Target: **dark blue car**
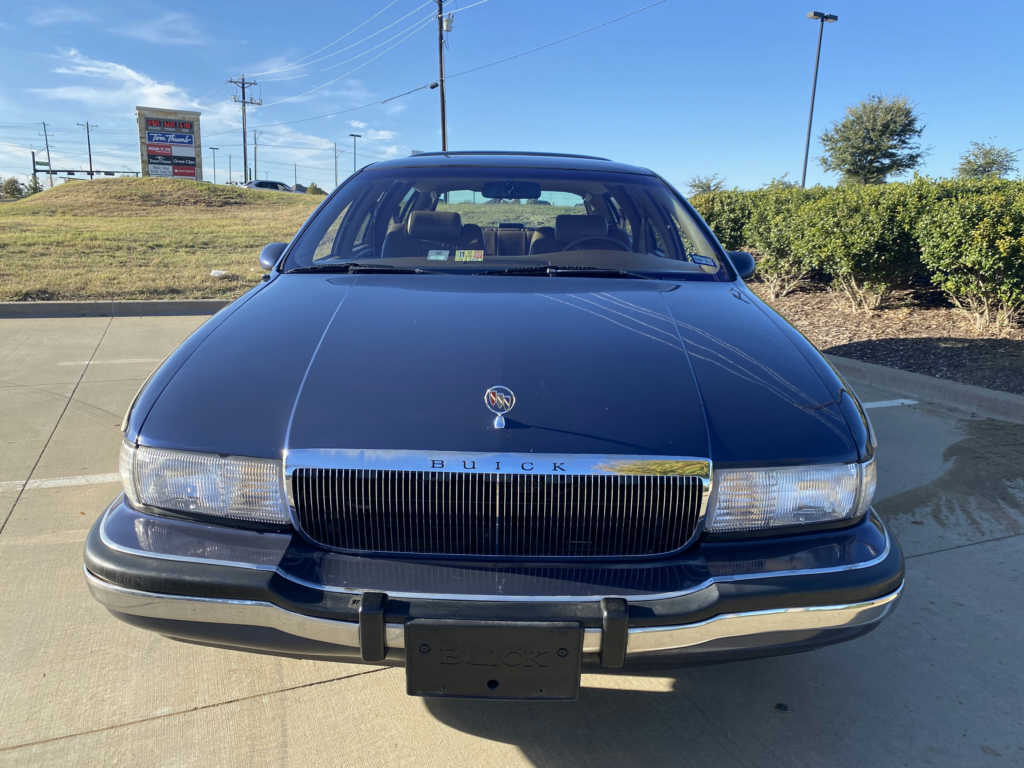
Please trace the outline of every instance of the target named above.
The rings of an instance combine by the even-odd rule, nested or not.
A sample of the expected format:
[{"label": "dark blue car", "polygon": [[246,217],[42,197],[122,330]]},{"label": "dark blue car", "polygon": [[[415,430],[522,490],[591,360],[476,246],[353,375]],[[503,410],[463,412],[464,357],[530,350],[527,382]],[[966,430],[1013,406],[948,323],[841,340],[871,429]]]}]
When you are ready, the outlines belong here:
[{"label": "dark blue car", "polygon": [[86,578],[94,596],[120,619],[178,640],[311,658],[403,664],[412,694],[501,698],[574,698],[583,664],[606,671],[790,652],[853,638],[873,629],[893,608],[903,587],[902,552],[871,507],[876,479],[875,438],[858,398],[815,348],[744,286],[755,265],[747,253],[726,253],[687,201],[651,170],[581,156],[484,152],[427,154],[376,164],[354,175],[325,200],[290,243],[267,245],[259,259],[270,275],[196,331],[148,380],[126,414],[121,462],[124,490],[95,523],[85,547]]}]

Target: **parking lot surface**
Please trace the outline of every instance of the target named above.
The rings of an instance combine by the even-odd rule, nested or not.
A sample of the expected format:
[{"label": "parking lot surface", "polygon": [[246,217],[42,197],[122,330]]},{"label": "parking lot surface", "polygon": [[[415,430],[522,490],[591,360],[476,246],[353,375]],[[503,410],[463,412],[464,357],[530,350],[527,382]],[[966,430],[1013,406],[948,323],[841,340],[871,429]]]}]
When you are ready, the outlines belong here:
[{"label": "parking lot surface", "polygon": [[961,416],[963,403],[915,403],[912,396],[850,377],[869,410],[880,442],[878,509],[903,545],[907,558],[906,586],[900,607],[876,632],[853,642],[792,656],[634,676],[585,675],[580,700],[573,704],[479,703],[408,698],[402,669],[275,658],[181,644],[119,623],[91,599],[83,581],[81,554],[86,530],[120,489],[115,473],[121,416],[134,393],[155,365],[204,319],[200,317],[0,319],[0,765],[559,765],[1010,766],[1024,763],[1024,424]]}]

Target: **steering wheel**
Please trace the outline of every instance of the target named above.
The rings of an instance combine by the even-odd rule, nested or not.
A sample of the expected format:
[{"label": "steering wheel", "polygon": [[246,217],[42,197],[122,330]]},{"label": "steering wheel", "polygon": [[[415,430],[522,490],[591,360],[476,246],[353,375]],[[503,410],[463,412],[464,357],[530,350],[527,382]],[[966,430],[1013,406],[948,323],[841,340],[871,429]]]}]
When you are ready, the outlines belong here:
[{"label": "steering wheel", "polygon": [[630,249],[619,241],[611,237],[597,236],[590,236],[577,239],[566,246],[562,250],[566,251],[579,250],[583,244],[594,243],[610,244],[616,250],[628,251]]}]

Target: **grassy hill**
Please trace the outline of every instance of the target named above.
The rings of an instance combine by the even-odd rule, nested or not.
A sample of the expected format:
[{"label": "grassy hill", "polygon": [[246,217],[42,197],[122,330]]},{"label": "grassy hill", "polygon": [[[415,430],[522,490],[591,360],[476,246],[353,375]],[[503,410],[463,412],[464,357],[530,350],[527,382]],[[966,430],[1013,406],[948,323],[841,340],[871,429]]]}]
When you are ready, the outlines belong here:
[{"label": "grassy hill", "polygon": [[[256,261],[261,247],[271,241],[288,241],[323,197],[215,185],[179,179],[116,179],[70,182],[14,203],[0,205],[0,301],[110,299],[233,298],[251,286],[262,274]],[[210,269],[224,269],[233,275],[228,279],[211,279]]]}]

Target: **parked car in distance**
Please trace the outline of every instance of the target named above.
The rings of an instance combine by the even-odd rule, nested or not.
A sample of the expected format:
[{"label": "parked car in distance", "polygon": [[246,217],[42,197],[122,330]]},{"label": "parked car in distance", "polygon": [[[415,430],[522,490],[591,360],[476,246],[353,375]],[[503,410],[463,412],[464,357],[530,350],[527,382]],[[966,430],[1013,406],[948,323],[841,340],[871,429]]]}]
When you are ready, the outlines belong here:
[{"label": "parked car in distance", "polygon": [[293,191],[291,187],[281,182],[266,180],[250,180],[243,185],[246,187],[252,189],[261,189],[278,191],[291,192]]},{"label": "parked car in distance", "polygon": [[308,188],[306,186],[299,184],[295,184],[287,189],[290,191],[296,193],[305,194]]},{"label": "parked car in distance", "polygon": [[120,464],[123,487],[87,535],[85,577],[94,597],[127,623],[190,642],[283,655],[404,665],[410,695],[572,700],[583,668],[612,673],[639,665],[701,663],[796,651],[854,638],[876,627],[895,606],[904,585],[902,551],[871,506],[876,480],[876,437],[855,393],[811,345],[744,285],[755,264],[746,252],[726,253],[687,201],[655,172],[594,157],[532,153],[423,153],[365,167],[328,196],[289,244],[269,243],[259,256],[267,278],[204,324],[154,372],[125,413]]}]

